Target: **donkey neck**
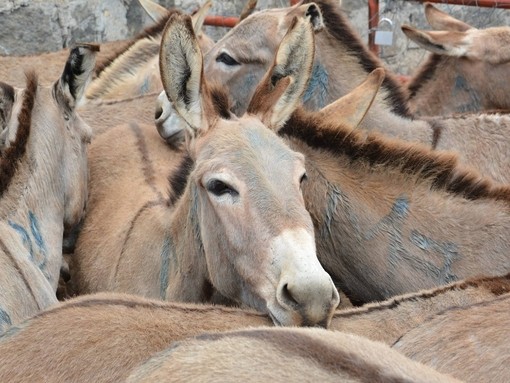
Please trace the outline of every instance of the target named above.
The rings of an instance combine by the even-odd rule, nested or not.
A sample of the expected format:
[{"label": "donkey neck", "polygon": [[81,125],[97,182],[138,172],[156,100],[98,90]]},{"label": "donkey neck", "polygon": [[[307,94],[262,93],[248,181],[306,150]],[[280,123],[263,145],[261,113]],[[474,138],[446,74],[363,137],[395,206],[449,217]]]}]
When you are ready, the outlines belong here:
[{"label": "donkey neck", "polygon": [[[472,60],[441,55],[431,54],[426,62],[417,72],[408,85],[409,95],[408,105],[412,113],[423,116],[444,115],[455,113],[475,112],[481,110],[486,102],[484,95],[479,92],[474,81],[468,82],[469,78],[473,79],[477,77],[464,71],[464,67],[483,74],[484,68],[477,68]],[[492,108],[496,108],[500,105],[494,104]],[[482,78],[482,74],[477,76]]]},{"label": "donkey neck", "polygon": [[[318,256],[324,267],[354,303],[363,303],[438,285],[473,276],[482,267],[491,267],[502,275],[510,270],[510,261],[507,256],[510,246],[505,240],[496,240],[492,238],[505,238],[506,232],[510,227],[510,211],[508,202],[487,198],[468,200],[461,195],[443,190],[435,190],[432,183],[425,175],[406,171],[402,162],[398,165],[384,164],[370,165],[369,161],[356,158],[357,152],[333,153],[317,145],[312,146],[300,140],[290,139],[290,146],[306,155],[309,180],[303,187],[304,198],[316,228]],[[489,254],[486,259],[481,259],[478,254]],[[423,170],[427,167],[426,161],[420,165]]]},{"label": "donkey neck", "polygon": [[32,126],[37,123],[37,127],[31,126],[25,152],[19,161],[11,180],[4,192],[0,201],[0,216],[3,222],[7,223],[21,239],[30,258],[34,260],[49,280],[51,285],[56,288],[61,263],[63,228],[64,204],[64,183],[61,167],[64,161],[62,148],[64,144],[61,132],[56,132],[52,125],[51,120],[46,114],[52,112],[36,98],[32,114]]},{"label": "donkey neck", "polygon": [[[323,0],[318,2],[323,12],[326,28],[316,35],[316,55],[310,85],[304,96],[305,106],[310,109],[319,109],[345,95],[365,80],[368,74],[375,69],[383,66],[382,62],[366,48],[361,39],[349,24],[339,7],[328,0]],[[398,82],[391,72],[386,71],[386,77],[373,104],[360,126],[369,131],[377,131],[399,138],[430,144],[430,128],[426,122],[413,120],[407,108],[407,96],[404,89]]]}]

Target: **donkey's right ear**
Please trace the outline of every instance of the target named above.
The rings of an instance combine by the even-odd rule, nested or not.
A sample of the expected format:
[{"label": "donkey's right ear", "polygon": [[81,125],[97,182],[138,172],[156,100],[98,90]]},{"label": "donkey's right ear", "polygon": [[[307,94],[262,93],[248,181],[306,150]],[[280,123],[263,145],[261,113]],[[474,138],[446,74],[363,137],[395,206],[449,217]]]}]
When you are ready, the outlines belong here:
[{"label": "donkey's right ear", "polygon": [[449,31],[464,32],[468,30],[473,28],[473,27],[451,16],[435,7],[430,3],[425,3],[425,15],[428,22],[431,27],[436,30],[441,31],[439,30]]},{"label": "donkey's right ear", "polygon": [[353,129],[358,127],[367,113],[371,106],[385,77],[385,71],[381,68],[377,68],[369,74],[365,81],[347,94],[323,108],[318,113],[321,120],[326,124],[337,127],[341,126]]},{"label": "donkey's right ear", "polygon": [[94,44],[79,44],[70,50],[70,54],[66,63],[62,76],[55,84],[55,89],[58,101],[62,103],[69,108],[73,110],[81,100],[87,86],[91,79],[96,60],[96,54],[99,50],[99,46]]},{"label": "donkey's right ear", "polygon": [[170,17],[163,32],[160,53],[160,73],[165,93],[177,112],[189,127],[193,136],[199,131],[207,128],[207,123],[203,110],[203,92],[205,88],[202,83],[203,71],[203,60],[197,38],[194,32],[191,17],[180,13],[174,13]]},{"label": "donkey's right ear", "polygon": [[169,11],[164,7],[153,1],[149,0],[138,0],[140,4],[142,7],[153,21],[158,22],[162,19],[167,17],[169,13]]},{"label": "donkey's right ear", "polygon": [[[312,2],[312,3],[305,4],[301,5],[299,2],[295,7],[297,7],[296,11],[297,11],[299,15],[307,19],[311,24],[315,32],[318,32],[324,29],[324,22],[321,10],[317,4]],[[294,14],[294,10],[292,13]]]},{"label": "donkey's right ear", "polygon": [[5,130],[10,120],[15,99],[15,89],[11,86],[5,83],[0,82],[0,130],[3,131]]}]

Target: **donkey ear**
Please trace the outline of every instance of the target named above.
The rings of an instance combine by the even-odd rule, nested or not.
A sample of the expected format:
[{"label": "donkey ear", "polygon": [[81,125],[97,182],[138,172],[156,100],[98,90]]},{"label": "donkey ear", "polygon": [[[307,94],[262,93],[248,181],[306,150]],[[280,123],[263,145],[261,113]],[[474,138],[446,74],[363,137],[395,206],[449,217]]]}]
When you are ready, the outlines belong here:
[{"label": "donkey ear", "polygon": [[277,130],[283,125],[301,102],[302,96],[307,86],[311,73],[314,57],[315,44],[314,39],[314,33],[311,25],[307,20],[295,17],[291,26],[280,44],[272,66],[266,74],[256,89],[253,97],[247,109],[247,113],[257,115],[265,125],[272,129]]},{"label": "donkey ear", "polygon": [[202,56],[198,42],[194,32],[190,16],[179,13],[171,14],[163,33],[160,51],[160,73],[164,89],[168,98],[178,113],[189,126],[194,133],[204,128],[205,120],[203,114],[202,86],[203,68]]},{"label": "donkey ear", "polygon": [[258,0],[248,0],[242,10],[240,14],[239,21],[238,23],[245,19],[246,18],[253,13],[257,5]]},{"label": "donkey ear", "polygon": [[15,91],[13,87],[5,83],[0,82],[0,130],[3,131],[5,130],[8,124],[11,117],[13,107],[15,98]]},{"label": "donkey ear", "polygon": [[366,80],[346,95],[330,104],[319,111],[319,118],[326,123],[335,126],[346,126],[354,129],[358,127],[370,108],[385,77],[385,72],[383,68],[378,68],[369,74]]},{"label": "donkey ear", "polygon": [[301,2],[296,5],[298,14],[307,19],[312,25],[315,32],[321,31],[324,27],[324,22],[323,18],[322,13],[319,6],[314,3],[310,3],[302,5],[301,6]]},{"label": "donkey ear", "polygon": [[193,29],[197,35],[202,32],[201,31],[204,24],[205,19],[212,5],[212,0],[208,0],[192,15],[192,19]]},{"label": "donkey ear", "polygon": [[433,29],[438,30],[464,32],[468,30],[473,28],[472,26],[454,18],[435,7],[430,3],[425,3],[425,15],[428,22]]},{"label": "donkey ear", "polygon": [[407,37],[423,48],[433,53],[443,55],[461,57],[466,55],[468,50],[468,43],[466,37],[468,32],[446,31],[425,31],[419,30],[407,25],[402,25],[401,28]]},{"label": "donkey ear", "polygon": [[157,22],[164,18],[168,16],[169,12],[166,8],[150,0],[138,0],[140,4],[149,16],[153,21]]},{"label": "donkey ear", "polygon": [[96,54],[99,50],[99,46],[92,44],[79,44],[70,50],[70,54],[67,61],[62,75],[55,85],[55,89],[59,98],[59,102],[64,102],[70,109],[74,109],[81,99],[88,84],[91,79],[95,64],[96,58]]}]

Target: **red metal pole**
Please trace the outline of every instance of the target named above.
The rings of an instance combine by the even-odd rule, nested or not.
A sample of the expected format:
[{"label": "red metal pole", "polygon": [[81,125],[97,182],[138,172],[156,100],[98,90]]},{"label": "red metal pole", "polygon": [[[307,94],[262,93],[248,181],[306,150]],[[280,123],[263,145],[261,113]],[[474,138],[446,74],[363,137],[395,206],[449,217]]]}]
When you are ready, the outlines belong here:
[{"label": "red metal pole", "polygon": [[377,28],[379,21],[379,0],[369,0],[368,5],[368,21],[369,27],[368,44],[370,49],[374,54],[379,55],[379,49],[375,42],[375,29]]},{"label": "red metal pole", "polygon": [[235,26],[239,21],[239,18],[235,17],[213,16],[206,16],[204,23],[205,25],[221,27],[227,27],[231,28]]},{"label": "red metal pole", "polygon": [[510,9],[510,0],[412,0],[414,1],[425,2],[438,3],[442,3],[452,5],[478,6],[481,7],[493,7],[505,9]]}]

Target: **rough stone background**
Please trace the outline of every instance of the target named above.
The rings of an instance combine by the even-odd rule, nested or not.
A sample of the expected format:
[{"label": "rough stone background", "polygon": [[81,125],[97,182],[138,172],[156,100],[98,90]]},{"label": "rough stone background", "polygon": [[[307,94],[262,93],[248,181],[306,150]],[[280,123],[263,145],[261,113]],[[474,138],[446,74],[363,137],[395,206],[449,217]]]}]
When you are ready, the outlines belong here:
[{"label": "rough stone background", "polygon": [[[0,55],[25,55],[58,50],[80,41],[98,42],[119,40],[134,36],[151,22],[136,0],[0,0]],[[426,52],[407,39],[400,30],[400,25],[406,23],[422,28],[427,28],[423,12],[423,5],[415,1],[397,0],[380,0],[380,17],[387,17],[394,22],[394,45],[381,48],[380,56],[389,67],[398,73],[411,74],[427,56]],[[472,25],[480,28],[499,25],[510,25],[510,12],[501,9],[458,6],[450,5],[445,0],[443,4],[438,4],[439,8]],[[368,33],[368,13],[367,0],[343,0],[343,6],[355,28],[367,42]],[[217,15],[238,16],[246,0],[215,0],[211,13]],[[199,7],[200,1],[190,0],[155,0],[165,7],[175,7],[191,12]],[[259,8],[289,5],[287,0],[259,0]],[[206,32],[216,39],[220,38],[228,29],[207,27]]]}]

